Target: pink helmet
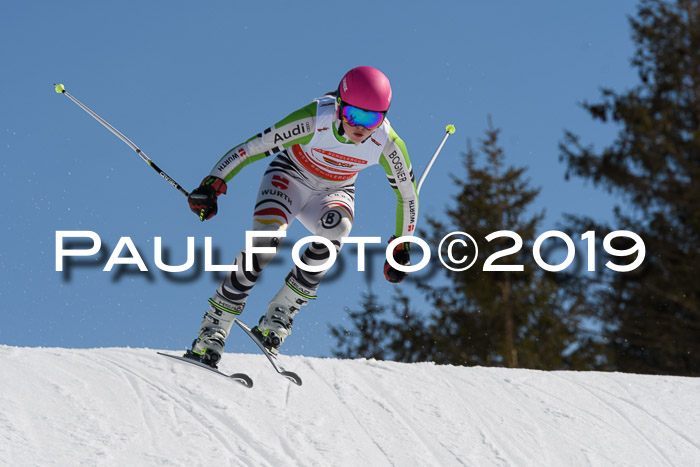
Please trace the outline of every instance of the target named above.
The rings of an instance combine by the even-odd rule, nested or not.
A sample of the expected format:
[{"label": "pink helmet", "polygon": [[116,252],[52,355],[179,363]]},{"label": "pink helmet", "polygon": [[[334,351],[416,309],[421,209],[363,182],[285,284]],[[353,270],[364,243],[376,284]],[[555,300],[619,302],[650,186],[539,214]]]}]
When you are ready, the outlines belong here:
[{"label": "pink helmet", "polygon": [[390,83],[387,77],[380,71],[374,68],[366,66],[361,66],[352,69],[345,74],[339,85],[339,93],[340,99],[345,103],[366,110],[382,112],[386,112],[390,106],[392,94]]}]

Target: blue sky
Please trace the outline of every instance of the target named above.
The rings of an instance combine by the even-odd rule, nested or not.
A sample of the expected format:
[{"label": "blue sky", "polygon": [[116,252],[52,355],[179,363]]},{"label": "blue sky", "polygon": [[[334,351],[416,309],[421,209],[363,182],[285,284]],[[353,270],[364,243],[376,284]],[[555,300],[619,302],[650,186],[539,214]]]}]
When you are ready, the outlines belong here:
[{"label": "blue sky", "polygon": [[[616,128],[591,121],[579,103],[598,100],[601,86],[622,90],[638,83],[630,62],[633,50],[627,16],[635,14],[637,1],[534,2],[438,1],[353,4],[346,2],[135,2],[127,2],[9,2],[0,18],[0,62],[4,70],[0,92],[0,173],[4,208],[0,257],[1,289],[0,344],[75,347],[120,346],[184,349],[194,338],[207,301],[219,280],[210,273],[166,276],[153,265],[153,242],[158,235],[172,252],[171,263],[184,263],[188,235],[203,249],[205,236],[211,236],[224,264],[232,261],[244,242],[259,181],[269,159],[247,167],[230,185],[217,217],[203,225],[189,211],[184,197],[157,176],[136,154],[67,99],[53,91],[53,83],[64,83],[67,90],[128,136],[188,191],[195,187],[224,152],[335,86],[344,72],[357,65],[371,65],[383,70],[392,82],[394,98],[389,116],[395,130],[406,142],[417,177],[422,172],[450,122],[457,126],[421,191],[421,215],[441,216],[455,191],[449,173],[462,173],[461,158],[468,139],[482,138],[489,114],[499,129],[508,164],[527,167],[532,185],[543,188],[534,209],[547,211],[542,231],[555,228],[564,213],[585,214],[601,221],[609,220],[615,199],[580,180],[565,181],[557,146],[568,128],[599,149],[614,139]],[[340,253],[349,266],[319,290],[320,299],[301,313],[284,350],[292,355],[329,356],[333,342],[327,327],[342,325],[345,305],[355,309],[369,285],[387,303],[396,287],[384,281],[378,258],[372,275],[353,271],[353,256]],[[55,270],[55,237],[58,230],[88,230],[96,232],[111,252],[121,237],[131,237],[151,273],[102,272],[107,258],[95,258],[72,269],[70,277]],[[354,236],[389,236],[393,233],[395,198],[379,165],[362,173],[358,181]],[[271,265],[251,296],[243,320],[254,324],[292,265],[289,248]],[[226,345],[229,352],[255,351],[236,330]],[[288,233],[292,240],[308,235],[299,222]],[[409,281],[400,287],[411,296],[414,286]]]}]

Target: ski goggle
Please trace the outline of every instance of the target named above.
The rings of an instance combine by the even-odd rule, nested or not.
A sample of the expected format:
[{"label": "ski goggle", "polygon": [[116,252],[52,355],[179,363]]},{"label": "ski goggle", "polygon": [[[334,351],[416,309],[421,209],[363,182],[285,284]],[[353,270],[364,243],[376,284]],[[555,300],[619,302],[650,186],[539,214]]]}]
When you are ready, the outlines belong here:
[{"label": "ski goggle", "polygon": [[370,130],[378,128],[383,122],[385,116],[385,112],[371,111],[366,110],[343,103],[341,103],[340,112],[343,120],[353,126],[362,126]]}]

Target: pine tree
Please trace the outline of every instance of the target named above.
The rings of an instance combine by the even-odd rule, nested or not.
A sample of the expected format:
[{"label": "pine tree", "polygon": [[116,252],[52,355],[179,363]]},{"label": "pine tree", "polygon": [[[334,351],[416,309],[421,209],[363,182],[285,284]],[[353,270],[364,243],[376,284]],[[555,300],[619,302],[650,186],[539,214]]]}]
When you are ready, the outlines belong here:
[{"label": "pine tree", "polygon": [[[630,230],[640,235],[645,243],[647,254],[643,267],[633,273],[606,274],[604,286],[593,298],[603,317],[610,324],[606,331],[616,368],[622,371],[692,375],[700,375],[700,281],[696,275],[700,251],[700,1],[696,0],[642,0],[636,18],[630,18],[636,50],[632,63],[638,71],[641,83],[626,92],[618,93],[609,89],[602,90],[602,102],[583,106],[594,119],[615,124],[621,129],[614,142],[600,152],[583,146],[577,136],[568,131],[561,145],[561,157],[568,165],[567,176],[573,175],[588,179],[612,192],[623,195],[627,207],[616,207],[614,228]],[[608,226],[593,225],[598,232],[612,229]],[[590,220],[578,219],[576,223],[592,225]]]},{"label": "pine tree", "polygon": [[340,358],[366,358],[382,360],[393,360],[405,362],[425,361],[424,351],[426,345],[420,342],[420,336],[427,336],[422,318],[412,311],[409,299],[398,291],[390,307],[383,306],[376,295],[370,291],[362,296],[361,309],[357,311],[346,308],[346,312],[352,324],[353,329],[330,327],[331,334],[336,338],[337,344],[333,352],[334,356]]},{"label": "pine tree", "polygon": [[377,301],[378,297],[370,291],[362,297],[361,310],[356,311],[346,308],[346,312],[353,325],[354,329],[330,327],[331,334],[336,338],[337,344],[333,352],[334,356],[341,358],[352,358],[359,357],[383,360],[388,358],[386,350],[383,346],[386,339],[386,323],[382,317],[383,308]]},{"label": "pine tree", "polygon": [[[545,212],[530,213],[531,207],[540,190],[531,187],[525,175],[526,168],[506,167],[503,151],[498,143],[500,130],[494,128],[489,118],[489,126],[477,152],[469,144],[465,159],[465,175],[453,180],[460,191],[446,212],[447,224],[428,218],[431,231],[426,238],[435,243],[449,231],[460,230],[470,233],[481,245],[475,266],[464,272],[446,271],[450,286],[442,290],[429,291],[436,310],[433,318],[432,339],[427,340],[434,342],[431,358],[440,362],[458,364],[496,365],[545,369],[571,368],[574,361],[581,367],[594,364],[588,357],[577,359],[572,355],[582,355],[590,349],[581,343],[580,319],[567,304],[567,295],[553,273],[547,273],[534,264],[531,251]],[[484,271],[485,260],[494,253],[513,246],[513,240],[504,236],[487,243],[484,239],[491,233],[502,230],[513,231],[521,237],[524,245],[515,253],[500,259],[496,264],[523,265],[523,271]],[[481,158],[486,159],[482,166],[477,163]]]},{"label": "pine tree", "polygon": [[[554,275],[543,271],[534,264],[530,252],[543,213],[529,214],[530,207],[540,191],[530,187],[523,168],[505,167],[505,155],[498,144],[499,130],[494,129],[489,118],[489,127],[478,152],[468,144],[468,150],[464,155],[464,174],[452,178],[459,191],[446,211],[447,223],[428,216],[429,232],[418,232],[430,244],[437,245],[446,233],[457,231],[466,231],[479,242],[480,252],[473,267],[463,272],[444,270],[448,285],[437,287],[422,285],[428,301],[433,305],[428,317],[412,308],[406,297],[399,296],[389,312],[376,314],[376,301],[365,301],[365,316],[353,311],[350,315],[355,331],[346,331],[345,338],[336,333],[345,349],[339,356],[371,356],[406,361],[433,361],[438,363],[464,365],[484,365],[546,369],[591,368],[595,366],[592,342],[584,339],[580,330],[579,308],[570,305],[573,300],[564,292]],[[502,230],[517,232],[523,240],[523,247],[517,252],[499,260],[499,264],[518,264],[524,266],[524,272],[484,271],[484,262],[492,253],[513,246],[513,239],[501,237],[488,243],[484,238],[493,232]],[[351,336],[354,341],[350,346],[347,336]],[[381,348],[381,353],[368,350]]]}]

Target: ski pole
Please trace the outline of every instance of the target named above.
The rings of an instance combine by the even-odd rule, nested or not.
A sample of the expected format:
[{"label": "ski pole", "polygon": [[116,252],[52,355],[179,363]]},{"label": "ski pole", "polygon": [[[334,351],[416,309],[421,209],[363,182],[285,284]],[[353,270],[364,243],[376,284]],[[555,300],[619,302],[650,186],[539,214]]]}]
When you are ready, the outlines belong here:
[{"label": "ski pole", "polygon": [[188,198],[189,193],[163,171],[139,148],[130,140],[118,130],[66,91],[63,84],[55,84],[55,92],[64,94],[72,101],[130,147],[150,166],[165,180],[171,185]]},{"label": "ski pole", "polygon": [[416,191],[419,193],[422,185],[430,170],[432,166],[439,154],[448,137],[456,131],[453,124],[448,124],[446,127],[446,132],[441,142],[433,155],[430,160],[426,168],[419,179]]}]

